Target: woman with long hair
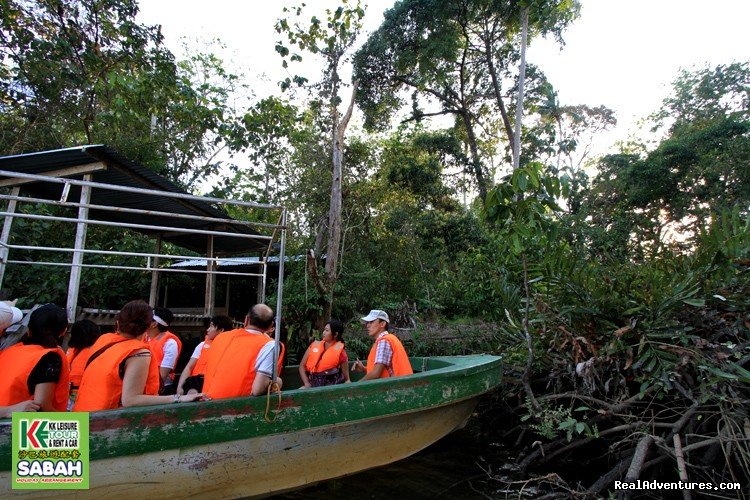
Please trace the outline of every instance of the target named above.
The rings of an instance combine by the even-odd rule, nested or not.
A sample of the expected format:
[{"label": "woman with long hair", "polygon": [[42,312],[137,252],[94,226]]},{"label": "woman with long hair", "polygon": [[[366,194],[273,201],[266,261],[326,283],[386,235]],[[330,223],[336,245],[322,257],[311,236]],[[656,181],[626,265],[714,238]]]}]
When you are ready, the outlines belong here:
[{"label": "woman with long hair", "polygon": [[92,352],[92,347],[101,334],[99,327],[91,320],[84,319],[76,322],[71,326],[70,337],[68,342],[67,359],[70,369],[70,396],[68,408],[70,411],[75,400],[82,378],[84,369]]},{"label": "woman with long hair", "polygon": [[344,327],[340,321],[331,320],[324,327],[321,340],[312,342],[305,353],[299,365],[299,371],[303,384],[303,388],[316,387],[350,382],[348,363],[348,357],[344,345],[343,337]]},{"label": "woman with long hair", "polygon": [[3,369],[3,374],[0,378],[0,407],[20,405],[25,401],[33,401],[34,404],[21,405],[33,410],[36,406],[41,411],[66,411],[69,393],[69,369],[66,357],[60,346],[68,325],[66,312],[55,304],[47,304],[33,310],[30,314],[27,333],[20,342],[0,352],[0,365]]},{"label": "woman with long hair", "polygon": [[92,348],[92,353],[85,368],[73,411],[92,411],[114,409],[119,407],[142,406],[193,401],[201,398],[203,394],[185,395],[169,395],[159,396],[159,365],[143,339],[146,332],[154,326],[153,309],[141,299],[126,304],[117,315],[115,333],[102,334]]}]

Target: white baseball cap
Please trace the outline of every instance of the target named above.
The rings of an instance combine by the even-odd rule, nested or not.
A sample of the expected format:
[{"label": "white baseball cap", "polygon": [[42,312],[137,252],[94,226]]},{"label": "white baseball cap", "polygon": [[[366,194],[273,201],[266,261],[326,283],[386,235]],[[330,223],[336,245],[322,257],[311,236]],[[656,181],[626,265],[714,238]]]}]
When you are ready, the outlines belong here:
[{"label": "white baseball cap", "polygon": [[372,321],[376,319],[379,319],[389,323],[389,318],[388,314],[384,311],[380,310],[371,310],[367,316],[361,318],[362,321],[367,322]]},{"label": "white baseball cap", "polygon": [[15,307],[10,305],[6,302],[0,301],[0,332],[5,330],[12,325],[21,321],[23,317],[23,314],[21,310]]}]

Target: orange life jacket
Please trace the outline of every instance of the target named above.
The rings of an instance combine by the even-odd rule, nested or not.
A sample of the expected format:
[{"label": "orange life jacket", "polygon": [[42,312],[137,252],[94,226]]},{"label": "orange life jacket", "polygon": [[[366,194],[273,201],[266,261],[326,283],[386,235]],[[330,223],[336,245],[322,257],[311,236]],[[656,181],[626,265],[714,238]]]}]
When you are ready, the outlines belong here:
[{"label": "orange life jacket", "polygon": [[[400,376],[414,374],[407,354],[399,339],[391,333],[388,333],[384,336],[376,340],[372,347],[368,357],[367,368],[368,373],[374,369],[378,343],[385,341],[390,344],[393,354],[391,363],[391,367],[393,371],[393,376]],[[387,366],[381,373],[380,378],[385,378],[390,376]]]},{"label": "orange life jacket", "polygon": [[207,353],[207,360],[203,393],[214,399],[248,396],[251,394],[254,380],[256,376],[255,365],[257,357],[264,345],[271,341],[267,335],[260,333],[250,333],[242,328],[224,332],[216,337]]},{"label": "orange life jacket", "polygon": [[[126,337],[113,333],[101,335],[92,348],[92,355],[108,345],[112,345],[91,361],[85,369],[74,406],[72,411],[93,411],[111,409],[115,409],[121,406],[123,382],[119,372],[121,364],[129,357],[144,349],[148,349],[147,345],[143,340],[132,339],[122,340]],[[156,395],[159,391],[159,372],[155,357],[151,355],[144,395]]]},{"label": "orange life jacket", "polygon": [[323,340],[310,344],[308,357],[305,366],[306,371],[310,373],[318,373],[335,368],[339,367],[341,353],[345,345],[341,342],[337,342],[327,349]]},{"label": "orange life jacket", "polygon": [[174,380],[174,371],[181,351],[182,343],[180,339],[176,335],[169,331],[160,334],[160,337],[148,341],[148,347],[152,353],[152,357],[157,360],[157,367],[161,367],[161,363],[164,357],[164,346],[169,339],[173,339],[177,343],[178,351],[174,364],[171,369],[169,376],[170,379]]},{"label": "orange life jacket", "polygon": [[64,352],[59,348],[46,348],[39,345],[18,343],[0,352],[0,365],[4,371],[0,379],[0,406],[7,406],[34,399],[34,395],[28,391],[28,378],[34,368],[43,356],[50,352],[55,352],[59,354],[62,362],[61,373],[53,394],[52,405],[56,411],[66,411],[69,394],[69,378],[70,372]]},{"label": "orange life jacket", "polygon": [[199,357],[195,364],[191,373],[191,376],[205,374],[207,361],[207,350],[211,347],[212,340],[206,339],[203,343]]},{"label": "orange life jacket", "polygon": [[70,380],[71,388],[75,389],[80,385],[84,369],[89,358],[93,352],[90,346],[82,349],[74,348],[69,348],[67,352],[67,359],[70,369]]}]

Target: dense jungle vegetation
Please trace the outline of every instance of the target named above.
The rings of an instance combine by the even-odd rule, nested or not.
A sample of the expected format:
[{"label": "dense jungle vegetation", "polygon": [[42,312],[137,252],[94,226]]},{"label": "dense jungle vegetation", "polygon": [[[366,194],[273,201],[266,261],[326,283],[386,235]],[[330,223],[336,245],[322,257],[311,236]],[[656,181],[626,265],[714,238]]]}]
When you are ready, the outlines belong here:
[{"label": "dense jungle vegetation", "polygon": [[[320,75],[294,75],[281,83],[282,95],[256,97],[247,109],[236,108],[233,95],[252,92],[215,54],[194,50],[189,60],[178,60],[165,46],[159,27],[138,24],[134,0],[5,0],[0,5],[0,155],[103,143],[197,193],[204,178],[215,179],[209,195],[285,204],[290,210],[289,255],[308,255],[307,262],[290,262],[285,284],[284,315],[292,344],[305,345],[311,330],[329,315],[351,322],[373,307],[386,309],[409,339],[412,355],[488,352],[505,356],[508,382],[491,406],[495,433],[516,447],[519,468],[549,482],[549,473],[586,465],[597,477],[588,483],[557,475],[550,495],[605,495],[622,478],[750,483],[750,218],[750,64],[746,61],[680,72],[660,107],[649,118],[650,142],[620,144],[618,150],[597,159],[588,155],[591,138],[617,123],[608,107],[561,103],[543,68],[525,64],[523,34],[561,39],[580,13],[574,0],[502,1],[402,0],[388,11],[378,31],[360,34],[364,7],[345,2],[322,19],[306,15],[303,8],[282,13],[277,26],[279,63],[292,70],[305,57],[322,59]],[[22,304],[65,300],[67,274],[22,266],[7,271],[3,290]],[[134,275],[128,290],[110,272],[85,270],[80,300],[83,306],[116,308],[134,296],[147,296],[149,275]],[[108,249],[151,251],[152,243],[130,232],[90,231],[90,245]],[[70,246],[73,234],[18,219],[16,241],[43,241],[46,246]],[[365,355],[367,340],[353,331],[349,348]],[[352,63],[353,82],[343,81],[341,71]],[[735,497],[745,493],[716,491],[716,496]]]}]

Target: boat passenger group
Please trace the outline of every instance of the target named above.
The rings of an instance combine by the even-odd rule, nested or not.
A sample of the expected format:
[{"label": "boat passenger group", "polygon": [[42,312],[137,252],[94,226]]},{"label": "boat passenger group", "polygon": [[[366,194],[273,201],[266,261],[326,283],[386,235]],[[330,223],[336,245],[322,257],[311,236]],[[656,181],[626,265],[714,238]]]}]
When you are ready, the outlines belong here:
[{"label": "boat passenger group", "polygon": [[[256,304],[249,310],[242,328],[235,329],[229,317],[221,316],[212,317],[205,340],[198,345],[177,381],[174,371],[182,345],[179,337],[168,330],[174,316],[167,308],[151,308],[145,301],[138,300],[127,303],[117,314],[114,333],[100,334],[98,326],[89,320],[81,320],[71,325],[67,353],[60,349],[69,327],[66,312],[57,305],[49,304],[34,308],[26,318],[27,330],[15,344],[8,333],[24,319],[22,311],[8,303],[0,301],[0,418],[7,418],[17,411],[96,411],[128,407],[247,396],[261,396],[270,389],[281,390],[282,378],[276,377],[277,387],[271,387],[276,342],[271,338],[275,327],[273,310],[265,304]],[[332,320],[326,324],[320,341],[312,342],[299,365],[300,376],[305,388],[350,382],[348,357],[344,346],[342,322]],[[369,335],[374,341],[366,366],[357,359],[352,365],[352,370],[366,372],[362,380],[411,374],[412,370],[406,351],[397,337],[389,332],[389,317],[383,310],[373,310],[362,319]]]}]

